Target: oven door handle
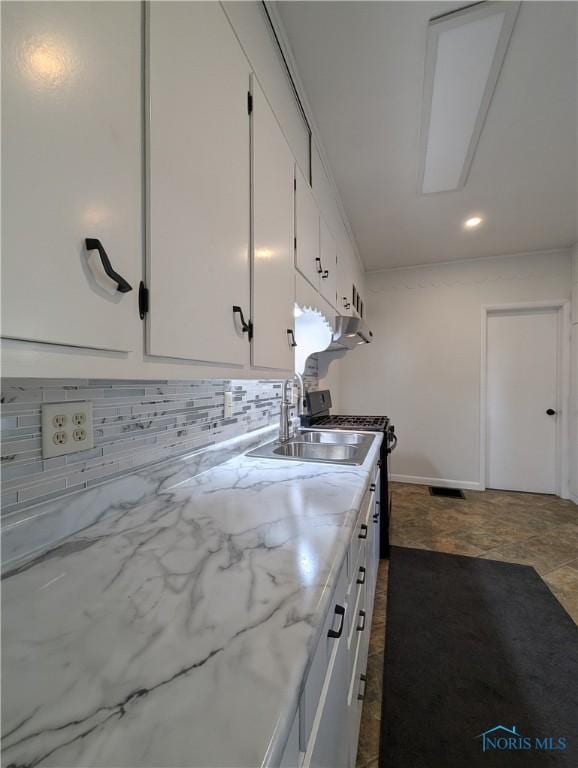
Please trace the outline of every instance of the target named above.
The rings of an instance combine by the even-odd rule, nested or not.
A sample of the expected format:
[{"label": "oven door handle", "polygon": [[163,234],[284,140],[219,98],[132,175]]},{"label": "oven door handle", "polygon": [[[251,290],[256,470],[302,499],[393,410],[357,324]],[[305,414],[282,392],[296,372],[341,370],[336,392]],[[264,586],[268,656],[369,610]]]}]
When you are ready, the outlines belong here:
[{"label": "oven door handle", "polygon": [[388,453],[390,454],[394,451],[397,446],[398,442],[398,438],[396,434],[394,432],[393,437],[393,442],[388,444]]}]

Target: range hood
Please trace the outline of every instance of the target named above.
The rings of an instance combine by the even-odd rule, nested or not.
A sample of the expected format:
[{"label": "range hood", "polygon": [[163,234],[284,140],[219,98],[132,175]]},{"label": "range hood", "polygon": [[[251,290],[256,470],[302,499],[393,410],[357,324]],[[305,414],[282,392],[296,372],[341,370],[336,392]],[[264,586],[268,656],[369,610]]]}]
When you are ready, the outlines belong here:
[{"label": "range hood", "polygon": [[340,315],[335,317],[333,338],[328,350],[334,350],[353,349],[357,344],[370,343],[374,336],[362,318]]}]

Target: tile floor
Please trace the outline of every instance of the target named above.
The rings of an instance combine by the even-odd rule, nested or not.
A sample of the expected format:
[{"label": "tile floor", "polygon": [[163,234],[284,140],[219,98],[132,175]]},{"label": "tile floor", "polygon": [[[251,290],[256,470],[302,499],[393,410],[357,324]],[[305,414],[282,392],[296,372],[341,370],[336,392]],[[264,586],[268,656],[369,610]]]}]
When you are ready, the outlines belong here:
[{"label": "tile floor", "polygon": [[[466,500],[432,497],[426,486],[393,483],[391,542],[395,545],[532,565],[578,625],[578,508],[574,503],[551,496],[497,491],[465,492]],[[371,635],[367,674],[366,697],[363,708],[356,768],[378,768],[378,763],[387,588],[388,562],[382,560],[379,570]]]}]

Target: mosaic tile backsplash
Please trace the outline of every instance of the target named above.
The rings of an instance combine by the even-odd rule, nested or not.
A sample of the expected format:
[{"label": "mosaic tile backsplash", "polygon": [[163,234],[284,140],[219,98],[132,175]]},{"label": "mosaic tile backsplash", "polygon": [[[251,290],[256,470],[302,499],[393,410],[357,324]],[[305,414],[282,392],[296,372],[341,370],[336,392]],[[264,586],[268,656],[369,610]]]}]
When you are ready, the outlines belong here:
[{"label": "mosaic tile backsplash", "polygon": [[[108,479],[129,473],[149,464],[197,450],[274,423],[278,417],[282,385],[280,381],[247,380],[134,381],[5,379],[1,383],[1,404],[2,515],[8,514],[17,510],[94,486]],[[41,404],[46,403],[89,399],[93,403],[94,449],[76,454],[43,460],[41,450]],[[306,370],[305,387],[312,390],[317,384],[317,363],[312,359]],[[231,418],[224,418],[224,391],[233,392],[233,412]]]}]

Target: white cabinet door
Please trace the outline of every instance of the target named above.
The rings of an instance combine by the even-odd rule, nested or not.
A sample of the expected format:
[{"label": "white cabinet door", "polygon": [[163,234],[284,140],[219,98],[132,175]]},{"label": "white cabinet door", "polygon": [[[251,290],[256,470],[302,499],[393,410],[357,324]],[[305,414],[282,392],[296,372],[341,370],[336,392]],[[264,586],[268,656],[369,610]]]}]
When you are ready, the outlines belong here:
[{"label": "white cabinet door", "polygon": [[252,344],[252,364],[257,367],[266,367],[294,371],[294,355],[291,336],[295,295],[294,244],[294,159],[273,113],[255,78],[253,78],[252,144],[253,190],[253,252],[252,275],[252,316],[254,327],[254,336]]},{"label": "white cabinet door", "polygon": [[296,267],[311,284],[319,291],[319,286],[321,269],[320,248],[320,219],[317,204],[309,186],[299,169],[296,167],[295,190],[295,226],[296,238],[295,261]]},{"label": "white cabinet door", "polygon": [[[6,337],[91,348],[127,351],[140,348],[140,321],[138,315],[138,288],[142,273],[142,24],[140,3],[112,3],[2,2],[2,335]],[[116,282],[106,278],[96,251],[89,258],[84,239],[99,238],[113,269],[133,287],[131,292],[119,293]],[[88,265],[95,260],[94,274]]]},{"label": "white cabinet door", "polygon": [[382,513],[387,515],[387,509],[385,502],[382,504],[380,489],[380,470],[378,470],[375,475],[376,492],[375,495],[373,517],[372,516],[373,524],[372,561],[372,571],[373,575],[371,599],[371,605],[373,603],[380,559],[380,535],[381,517]]},{"label": "white cabinet door", "polygon": [[320,276],[320,291],[324,298],[335,308],[337,302],[336,294],[337,286],[337,253],[336,244],[334,239],[323,219],[321,217],[320,224],[320,250],[321,266],[322,272]]},{"label": "white cabinet door", "polygon": [[349,247],[338,253],[338,268],[337,291],[337,307],[340,314],[349,315],[353,315],[353,308],[352,287],[355,282],[354,277],[354,263],[355,255]]},{"label": "white cabinet door", "polygon": [[250,277],[249,256],[250,197],[249,159],[250,155],[249,117],[247,103],[250,80],[249,66],[219,3],[151,2],[148,14],[148,286],[151,294],[147,350],[149,354],[235,365],[248,365],[250,346],[232,306],[240,306],[247,321],[249,316]]},{"label": "white cabinet door", "polygon": [[349,663],[346,635],[342,635],[336,645],[329,664],[326,681],[322,691],[309,745],[304,759],[303,768],[344,768],[348,765],[350,748],[349,741],[348,713]]}]

